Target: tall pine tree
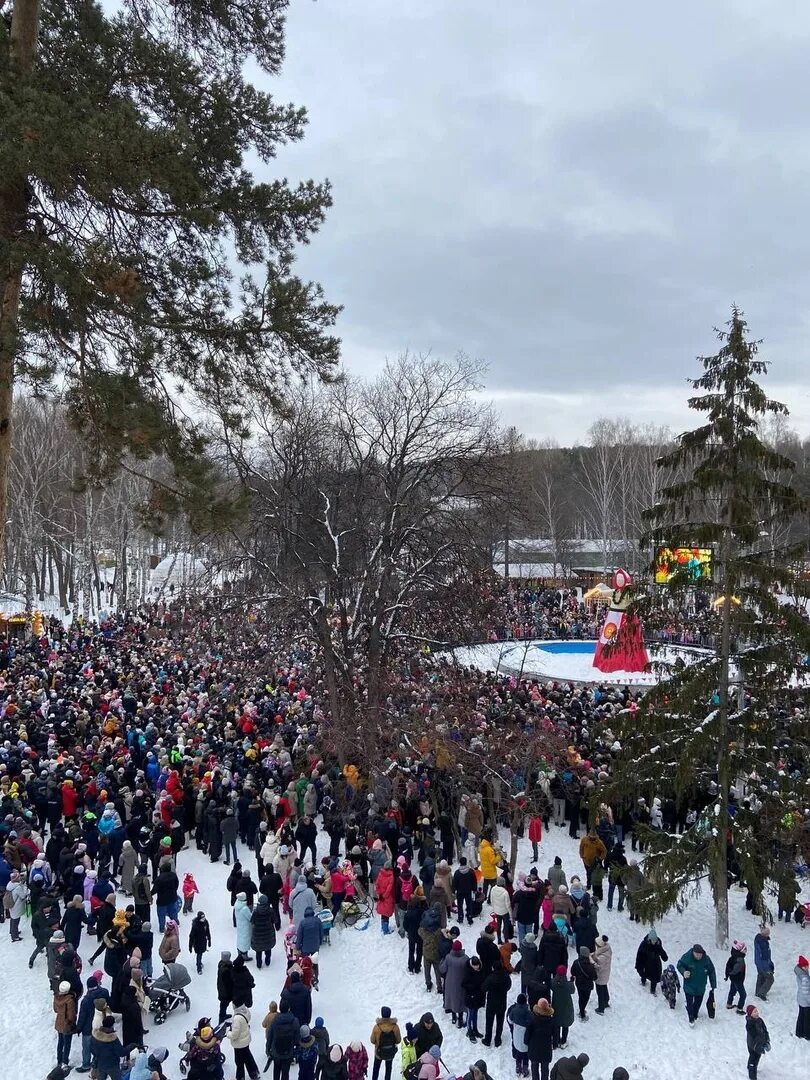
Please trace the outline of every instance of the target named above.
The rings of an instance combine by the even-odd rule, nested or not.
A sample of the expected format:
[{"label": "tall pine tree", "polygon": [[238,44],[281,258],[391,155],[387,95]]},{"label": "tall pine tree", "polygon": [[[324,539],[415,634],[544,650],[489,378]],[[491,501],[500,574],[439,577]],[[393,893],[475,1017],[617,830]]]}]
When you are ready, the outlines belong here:
[{"label": "tall pine tree", "polygon": [[[634,719],[628,717],[617,781],[618,790],[646,796],[659,795],[706,802],[694,825],[678,838],[648,830],[649,848],[644,867],[646,883],[636,905],[643,917],[654,918],[682,902],[708,877],[715,901],[717,945],[727,945],[729,867],[739,872],[753,894],[759,910],[766,880],[784,874],[790,851],[792,778],[774,753],[789,723],[777,704],[790,685],[808,674],[810,626],[798,607],[781,603],[777,592],[807,593],[799,569],[806,545],[800,540],[773,549],[767,542],[774,523],[803,522],[795,536],[805,535],[807,508],[790,484],[795,463],[772,450],[760,437],[759,426],[769,414],[786,414],[786,407],[768,398],[757,380],[767,372],[767,363],[758,358],[758,342],[749,339],[743,314],[734,307],[727,329],[717,332],[722,346],[715,355],[700,358],[704,372],[691,382],[695,392],[688,407],[706,416],[705,423],[677,438],[675,449],[658,462],[663,474],[677,478],[662,489],[658,504],[647,513],[651,531],[644,543],[709,547],[714,551],[713,603],[720,617],[717,651],[693,662],[647,695]],[[730,797],[731,786],[743,782],[751,793],[751,804],[738,807]],[[681,598],[693,583],[677,573],[670,588]],[[794,743],[792,754],[806,752]]]},{"label": "tall pine tree", "polygon": [[247,71],[276,76],[283,62],[285,0],[121,0],[116,6],[84,0],[0,0],[0,551],[2,555],[14,387],[22,381],[65,393],[73,423],[86,435],[95,472],[159,454],[175,468],[155,508],[183,499],[200,518],[227,512],[228,498],[214,499],[200,418],[209,409],[231,430],[244,431],[250,403],[264,411],[281,403],[291,373],[329,377],[338,361],[338,342],[330,333],[338,310],[324,301],[320,288],[294,276],[293,248],[316,231],[330,202],[329,184],[255,178],[250,169],[270,163],[281,144],[303,137],[304,110],[278,102],[248,81]]}]

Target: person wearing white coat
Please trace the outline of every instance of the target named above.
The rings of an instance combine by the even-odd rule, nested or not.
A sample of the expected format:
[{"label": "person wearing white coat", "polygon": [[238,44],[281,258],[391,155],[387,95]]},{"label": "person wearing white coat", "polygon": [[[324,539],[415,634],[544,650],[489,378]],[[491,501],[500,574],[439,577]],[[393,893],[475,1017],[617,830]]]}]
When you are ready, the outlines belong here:
[{"label": "person wearing white coat", "polygon": [[18,871],[13,871],[3,899],[10,922],[10,941],[17,941],[22,940],[19,930],[20,920],[24,914],[30,891],[21,879]]},{"label": "person wearing white coat", "polygon": [[607,935],[601,935],[595,943],[591,958],[596,970],[596,990],[598,1005],[596,1012],[602,1014],[609,1006],[610,998],[608,986],[611,972],[612,958],[612,950]]},{"label": "person wearing white coat", "polygon": [[499,945],[504,940],[508,940],[512,937],[511,908],[511,899],[508,892],[503,883],[503,878],[499,877],[490,890],[489,901],[497,921],[497,938]]},{"label": "person wearing white coat", "polygon": [[239,954],[247,959],[251,945],[251,932],[252,926],[251,921],[252,911],[247,902],[246,893],[241,892],[237,894],[234,906],[234,915],[236,926],[236,947]]},{"label": "person wearing white coat", "polygon": [[233,1048],[236,1068],[236,1080],[244,1080],[246,1071],[251,1080],[259,1080],[260,1072],[250,1049],[251,1034],[250,1027],[250,1012],[247,1006],[241,1005],[235,1008],[231,1027],[228,1036]]}]

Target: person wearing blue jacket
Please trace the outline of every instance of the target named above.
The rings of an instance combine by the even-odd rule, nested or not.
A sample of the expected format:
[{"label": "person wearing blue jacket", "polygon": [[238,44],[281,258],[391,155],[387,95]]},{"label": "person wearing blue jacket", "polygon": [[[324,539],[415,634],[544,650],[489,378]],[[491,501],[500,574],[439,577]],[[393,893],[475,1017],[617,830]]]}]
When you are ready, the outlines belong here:
[{"label": "person wearing blue jacket", "polygon": [[754,960],[757,973],[755,996],[765,1001],[774,981],[774,966],[771,955],[770,940],[770,929],[767,925],[763,925],[755,937],[754,942]]},{"label": "person wearing blue jacket", "polygon": [[690,951],[686,952],[677,963],[677,968],[683,977],[683,985],[686,1001],[686,1006],[690,1027],[696,1022],[706,989],[708,983],[714,991],[717,986],[716,972],[712,962],[701,945],[695,944]]},{"label": "person wearing blue jacket", "polygon": [[95,1013],[95,1001],[100,998],[109,1003],[110,995],[106,989],[100,986],[95,976],[90,976],[86,982],[87,993],[82,997],[76,1023],[76,1032],[81,1036],[82,1054],[82,1065],[77,1068],[77,1072],[89,1072],[91,1067],[92,1043],[92,1024]]},{"label": "person wearing blue jacket", "polygon": [[299,924],[296,935],[296,945],[299,951],[304,955],[310,956],[319,951],[322,942],[323,932],[323,925],[318,917],[314,913],[313,908],[307,906],[303,918]]}]

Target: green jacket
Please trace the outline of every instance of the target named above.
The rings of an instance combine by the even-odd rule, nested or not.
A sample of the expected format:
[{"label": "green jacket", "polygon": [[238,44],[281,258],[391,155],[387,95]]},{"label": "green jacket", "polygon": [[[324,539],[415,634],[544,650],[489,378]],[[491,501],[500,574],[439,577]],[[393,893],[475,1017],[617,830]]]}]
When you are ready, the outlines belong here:
[{"label": "green jacket", "polygon": [[[685,994],[700,996],[704,994],[706,990],[707,980],[712,989],[716,989],[717,984],[715,968],[710,958],[704,953],[699,960],[694,957],[692,950],[688,950],[680,959],[677,964],[677,968],[683,977],[683,989]],[[688,970],[689,977],[685,976]]]}]

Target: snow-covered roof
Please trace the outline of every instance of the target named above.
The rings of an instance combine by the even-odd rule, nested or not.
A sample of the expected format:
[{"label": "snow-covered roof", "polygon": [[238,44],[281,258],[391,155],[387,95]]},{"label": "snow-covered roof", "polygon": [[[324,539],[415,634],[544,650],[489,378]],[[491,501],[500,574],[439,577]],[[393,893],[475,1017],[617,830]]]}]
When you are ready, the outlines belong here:
[{"label": "snow-covered roof", "polygon": [[[509,578],[533,579],[554,578],[566,578],[570,576],[559,562],[555,564],[550,562],[534,563],[509,563]],[[505,562],[498,562],[493,564],[494,571],[501,576],[505,576]]]}]

